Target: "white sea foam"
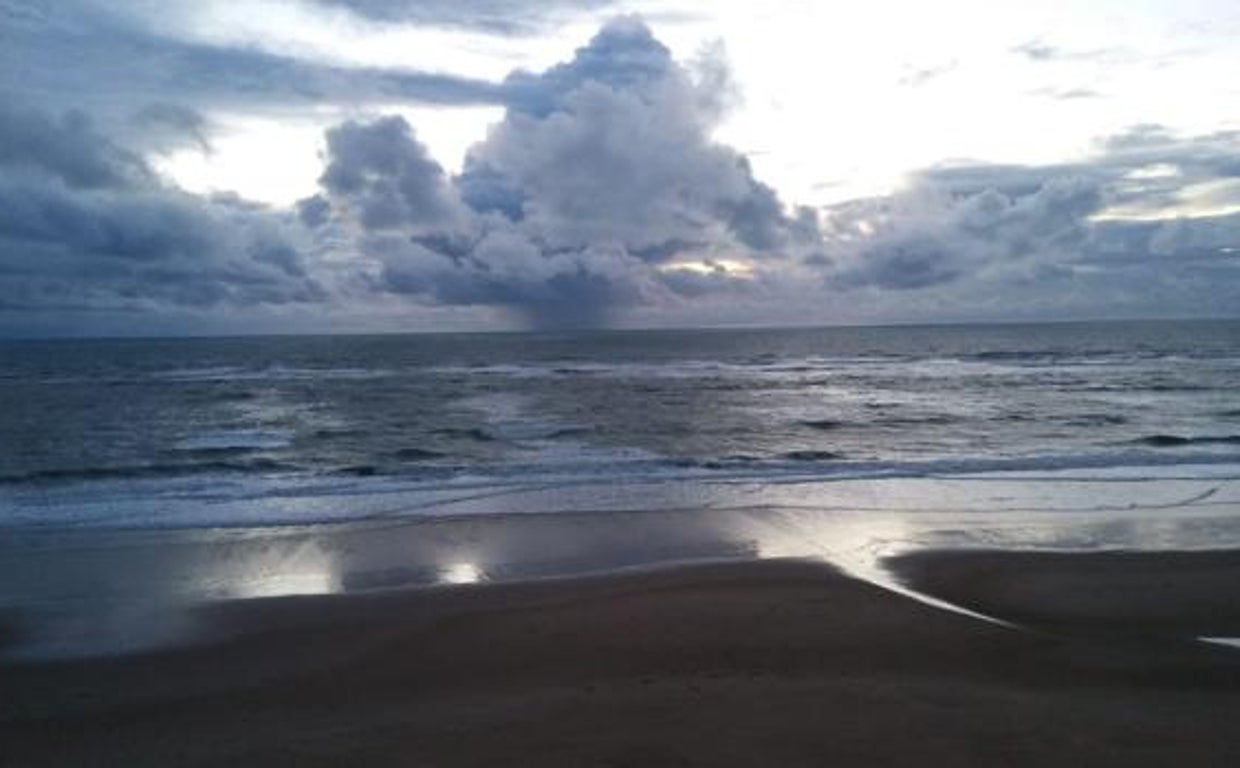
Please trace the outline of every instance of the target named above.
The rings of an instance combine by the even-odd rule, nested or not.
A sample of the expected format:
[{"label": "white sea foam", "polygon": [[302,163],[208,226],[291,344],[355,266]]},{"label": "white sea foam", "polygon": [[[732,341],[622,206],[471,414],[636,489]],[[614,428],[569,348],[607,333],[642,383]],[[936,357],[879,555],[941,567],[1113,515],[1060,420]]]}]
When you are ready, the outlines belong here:
[{"label": "white sea foam", "polygon": [[[223,473],[187,477],[97,481],[43,488],[0,487],[0,526],[27,528],[175,528],[294,525],[449,515],[577,512],[730,505],[741,503],[804,503],[880,511],[892,509],[889,504],[860,504],[855,496],[893,484],[926,483],[927,497],[910,496],[896,506],[915,512],[944,503],[947,488],[968,489],[951,497],[961,510],[983,513],[990,509],[1077,510],[1120,511],[1124,508],[1172,508],[1200,492],[1212,491],[1197,502],[1202,509],[1240,503],[1240,463],[1224,463],[1073,466],[1063,462],[933,462],[902,466],[876,464],[836,468],[801,468],[789,463],[780,468],[739,466],[714,469],[678,466],[616,451],[583,452],[570,446],[574,461],[550,467],[554,447],[532,454],[533,463],[500,471],[474,471],[429,478],[399,476],[352,478]],[[1014,487],[1022,490],[1009,499],[1002,494]]]},{"label": "white sea foam", "polygon": [[172,382],[260,381],[333,380],[364,380],[380,378],[392,375],[394,371],[382,368],[307,368],[276,365],[259,368],[245,368],[234,366],[213,366],[198,368],[180,368],[157,371],[148,375],[151,379]]}]

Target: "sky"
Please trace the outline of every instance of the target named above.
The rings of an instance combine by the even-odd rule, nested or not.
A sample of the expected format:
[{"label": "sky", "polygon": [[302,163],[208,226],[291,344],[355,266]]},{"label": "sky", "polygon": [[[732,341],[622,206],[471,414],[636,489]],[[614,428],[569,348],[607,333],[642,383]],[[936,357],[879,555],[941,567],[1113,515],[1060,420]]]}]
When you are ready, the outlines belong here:
[{"label": "sky", "polygon": [[685,2],[681,0],[111,0],[0,0],[0,336],[146,335],[1013,321],[1240,316],[1240,5],[1231,0],[1044,0],[1040,2]]}]

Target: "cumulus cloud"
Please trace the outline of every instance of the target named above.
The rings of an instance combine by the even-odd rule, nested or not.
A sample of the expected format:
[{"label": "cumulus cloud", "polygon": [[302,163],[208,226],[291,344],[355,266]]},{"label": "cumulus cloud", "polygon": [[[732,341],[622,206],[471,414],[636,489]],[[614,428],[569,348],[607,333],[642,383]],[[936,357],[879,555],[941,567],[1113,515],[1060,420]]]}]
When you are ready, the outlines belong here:
[{"label": "cumulus cloud", "polygon": [[367,230],[413,228],[450,229],[461,213],[443,170],[429,155],[424,146],[417,142],[408,123],[401,117],[387,117],[365,124],[350,121],[328,131],[326,136],[329,161],[320,181],[326,195],[347,205],[357,216],[362,227]]},{"label": "cumulus cloud", "polygon": [[0,307],[31,312],[140,309],[153,311],[176,306],[208,307],[315,301],[323,298],[323,289],[308,272],[296,244],[296,233],[281,216],[229,197],[203,198],[164,185],[139,156],[98,133],[83,114],[56,117],[7,105],[0,107],[0,268]]},{"label": "cumulus cloud", "polygon": [[[736,97],[720,47],[691,62],[678,61],[641,21],[624,17],[607,24],[568,60],[539,72],[516,71],[496,83],[408,70],[350,68],[253,49],[167,39],[78,0],[52,6],[20,0],[0,0],[0,77],[0,325],[39,314],[130,312],[136,320],[181,309],[219,317],[304,306],[358,318],[377,307],[488,321],[505,314],[535,325],[591,326],[638,318],[642,323],[863,321],[1229,314],[1240,304],[1240,132],[1183,137],[1152,123],[1101,140],[1089,159],[1047,166],[956,164],[924,169],[893,194],[814,210],[790,206],[757,177],[744,155],[712,138]],[[287,211],[267,208],[233,197],[193,195],[160,178],[147,158],[187,147],[210,153],[216,110],[277,113],[292,105],[349,108],[355,117],[326,131],[318,192]],[[497,34],[523,34],[571,9],[557,0],[528,5],[501,0],[383,5],[360,0],[320,0],[379,23],[459,24]],[[374,104],[494,104],[506,111],[454,174],[438,164],[405,117],[366,113]],[[1031,46],[1021,54],[1039,60],[1065,55],[1047,46]],[[910,86],[941,74],[928,70],[910,74]]]},{"label": "cumulus cloud", "polygon": [[[1183,212],[1208,197],[1225,206],[1232,189],[1216,185],[1236,176],[1237,135],[1225,133],[1183,139],[1150,125],[1099,141],[1097,155],[1085,161],[1049,166],[961,164],[924,169],[893,195],[843,203],[820,212],[786,207],[774,190],[756,179],[744,155],[709,138],[730,103],[724,66],[718,54],[697,68],[677,62],[642,22],[624,17],[607,25],[570,60],[539,73],[515,72],[504,81],[506,115],[468,155],[461,173],[451,176],[430,159],[412,127],[397,117],[345,124],[329,133],[328,164],[318,196],[302,203],[303,218],[352,235],[356,248],[372,266],[370,287],[430,304],[503,307],[536,324],[604,324],[626,314],[683,316],[685,306],[760,310],[761,302],[802,307],[809,317],[833,317],[861,308],[863,319],[977,318],[1219,312],[1236,297],[1235,226],[1228,217],[1190,217]],[[1134,210],[1157,220],[1134,222]]]},{"label": "cumulus cloud", "polygon": [[630,305],[676,301],[687,281],[677,274],[676,264],[733,261],[760,266],[817,245],[815,215],[805,209],[789,215],[773,189],[756,180],[745,157],[709,137],[724,111],[717,60],[701,76],[676,61],[640,20],[622,17],[608,24],[569,61],[540,73],[516,72],[504,82],[508,105],[505,116],[469,154],[462,173],[450,179],[428,155],[410,126],[400,117],[346,123],[328,133],[328,163],[319,197],[303,203],[303,215],[316,216],[328,204],[337,226],[355,227],[362,252],[381,265],[377,283],[385,289],[433,301],[508,307],[535,324],[598,324]]},{"label": "cumulus cloud", "polygon": [[1228,314],[1240,297],[1240,187],[1233,184],[1240,151],[1240,136],[1230,133],[1180,139],[1155,126],[1143,126],[1100,142],[1098,156],[1078,163],[1037,167],[976,164],[933,168],[913,176],[905,188],[890,196],[835,205],[824,216],[827,247],[833,258],[821,266],[824,283],[841,301],[858,300],[858,292],[890,308],[898,300],[906,311],[954,312],[956,317],[1037,316],[1109,316],[1129,314]]},{"label": "cumulus cloud", "polygon": [[871,285],[898,290],[923,288],[967,277],[976,277],[979,272],[1002,270],[1033,261],[1045,263],[1078,251],[1088,237],[1086,219],[1102,207],[1102,195],[1097,183],[1079,175],[1050,178],[1026,193],[1006,193],[992,186],[976,192],[961,194],[934,177],[919,179],[911,190],[890,198],[838,207],[829,221],[839,235],[855,234],[849,261],[834,276],[845,285]]}]

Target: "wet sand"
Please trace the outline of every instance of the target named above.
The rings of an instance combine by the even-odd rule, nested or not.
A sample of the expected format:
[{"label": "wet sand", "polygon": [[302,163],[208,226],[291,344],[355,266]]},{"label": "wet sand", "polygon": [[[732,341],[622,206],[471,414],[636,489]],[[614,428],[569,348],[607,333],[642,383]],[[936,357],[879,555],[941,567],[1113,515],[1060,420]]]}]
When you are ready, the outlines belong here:
[{"label": "wet sand", "polygon": [[1229,551],[1179,552],[1142,552],[1126,551],[1086,553],[962,551],[954,552],[926,552],[895,559],[888,563],[902,578],[926,592],[954,604],[1038,630],[1075,635],[1090,635],[1116,642],[1174,641],[1199,636],[1240,636],[1240,553]]},{"label": "wet sand", "polygon": [[[0,765],[112,765],[705,766],[1048,765],[1183,766],[1240,764],[1240,651],[1169,639],[1176,621],[1196,633],[1196,621],[1177,614],[1156,616],[1159,631],[1120,643],[1088,630],[1089,618],[1115,612],[1140,625],[1139,612],[1122,588],[1096,589],[1100,569],[1117,584],[1151,563],[1169,562],[1163,601],[1176,599],[1175,575],[1187,563],[1152,559],[1096,566],[1092,555],[1043,562],[1042,556],[945,554],[904,559],[895,567],[941,597],[963,596],[1006,617],[1031,617],[1030,606],[1078,606],[1069,620],[1045,622],[1046,630],[1023,633],[932,608],[808,561],[776,561],[690,566],[596,577],[347,596],[263,599],[219,604],[197,616],[216,636],[210,644],[127,657],[0,667]],[[1195,575],[1190,585],[1238,592],[1233,555]],[[1095,589],[1083,593],[1077,575],[1095,581]],[[1018,586],[1031,573],[1037,588]]]}]

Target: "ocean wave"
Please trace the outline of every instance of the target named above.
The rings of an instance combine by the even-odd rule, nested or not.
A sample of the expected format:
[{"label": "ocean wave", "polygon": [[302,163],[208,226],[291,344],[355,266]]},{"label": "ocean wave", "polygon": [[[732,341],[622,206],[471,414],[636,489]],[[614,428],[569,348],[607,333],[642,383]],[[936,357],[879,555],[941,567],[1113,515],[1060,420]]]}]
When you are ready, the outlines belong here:
[{"label": "ocean wave", "polygon": [[250,381],[321,380],[368,380],[396,375],[396,371],[384,368],[307,367],[277,366],[246,368],[235,366],[213,366],[197,368],[181,368],[156,371],[149,374],[151,380],[185,383],[199,382]]},{"label": "ocean wave", "polygon": [[1122,425],[1128,423],[1128,418],[1119,414],[1109,414],[1101,413],[1099,414],[1080,414],[1068,416],[1063,419],[1064,423],[1070,426],[1083,427],[1101,427]]},{"label": "ocean wave", "polygon": [[1107,393],[1138,393],[1143,392],[1166,393],[1175,393],[1204,392],[1215,391],[1222,388],[1204,384],[1176,383],[1163,383],[1134,380],[1104,384],[1079,384],[1063,386],[1058,389],[1067,392]]},{"label": "ocean wave", "polygon": [[1240,445],[1240,435],[1200,436],[1190,437],[1168,434],[1156,434],[1141,437],[1132,442],[1153,447],[1179,447],[1197,445]]},{"label": "ocean wave", "polygon": [[780,458],[791,461],[800,462],[813,462],[836,461],[845,458],[843,454],[837,452],[825,450],[811,450],[808,449],[788,451],[780,454]]},{"label": "ocean wave", "polygon": [[891,427],[916,426],[938,426],[954,424],[962,421],[963,417],[941,414],[931,414],[927,415],[920,415],[881,417],[872,421],[872,425]]},{"label": "ocean wave", "polygon": [[[1134,354],[1130,351],[1101,349],[1066,352],[1062,350],[987,351],[957,355],[898,355],[879,353],[860,355],[759,356],[754,358],[736,358],[610,361],[551,360],[545,361],[433,366],[422,369],[423,373],[454,378],[487,378],[516,381],[585,378],[630,381],[668,381],[689,380],[712,381],[716,387],[725,382],[795,382],[803,384],[841,379],[888,377],[902,381],[910,379],[946,380],[994,378],[1001,382],[1024,381],[1048,372],[1060,377],[1071,372],[1088,377],[1064,386],[1078,391],[1198,391],[1198,387],[1173,381],[1126,381],[1097,383],[1091,380],[1098,375],[1161,375],[1169,364],[1181,358],[1175,356]],[[1223,367],[1240,365],[1240,359],[1212,355],[1199,358],[1184,355],[1183,360]]]},{"label": "ocean wave", "polygon": [[825,431],[829,431],[839,429],[850,425],[847,422],[834,419],[809,419],[798,422],[803,426],[816,430]]},{"label": "ocean wave", "polygon": [[38,485],[178,477],[217,473],[294,473],[304,470],[302,466],[265,457],[255,457],[248,459],[221,458],[217,460],[188,463],[156,463],[87,467],[45,468],[26,472],[0,475],[0,485]]},{"label": "ocean wave", "polygon": [[196,434],[184,438],[174,445],[174,450],[193,453],[230,452],[268,450],[287,447],[292,443],[292,433],[281,431],[246,430],[225,430]]},{"label": "ocean wave", "polygon": [[402,461],[432,461],[447,458],[449,455],[439,451],[415,447],[407,447],[396,450],[392,453],[393,457]]},{"label": "ocean wave", "polygon": [[[731,476],[759,482],[778,481],[790,475],[826,480],[881,476],[894,477],[938,474],[1115,468],[1235,461],[1234,451],[1218,451],[1217,447],[1240,446],[1240,435],[1200,435],[1152,434],[1112,446],[1135,446],[1104,451],[1103,446],[1077,453],[1050,453],[1026,456],[992,457],[957,456],[921,459],[869,459],[830,447],[802,447],[764,453],[745,452],[708,456],[662,456],[642,450],[591,446],[574,440],[581,427],[544,430],[526,446],[497,458],[482,457],[436,445],[395,447],[369,457],[361,455],[331,467],[331,456],[308,456],[300,462],[271,458],[250,447],[227,447],[222,444],[183,453],[195,460],[75,467],[44,468],[0,475],[0,484],[7,487],[77,485],[85,483],[170,479],[215,474],[235,476],[280,475],[293,486],[313,487],[318,476],[333,475],[455,482],[462,479],[481,478],[484,483],[520,484],[533,477],[540,483],[565,481],[632,482],[653,478],[662,480],[693,479],[700,472],[719,480]],[[484,430],[445,428],[435,432],[481,442],[497,440]]]},{"label": "ocean wave", "polygon": [[469,427],[465,428],[451,427],[446,427],[437,429],[431,430],[431,434],[445,437],[470,440],[483,443],[494,442],[497,438],[485,429],[478,427]]},{"label": "ocean wave", "polygon": [[[1240,480],[1240,461],[1207,454],[1170,461],[1153,454],[1101,457],[1046,456],[1011,459],[935,460],[921,462],[805,461],[734,456],[715,462],[635,462],[618,472],[614,464],[552,470],[543,465],[456,474],[385,474],[378,465],[360,464],[315,477],[248,476],[244,479],[183,481],[156,480],[42,491],[28,495],[5,490],[0,510],[0,527],[45,529],[62,527],[171,529],[271,527],[359,523],[364,521],[537,512],[543,514],[608,512],[589,507],[597,486],[599,498],[628,498],[630,487],[637,496],[657,488],[679,488],[675,497],[704,499],[733,487],[752,502],[752,488],[902,479],[970,481],[1103,483],[1206,479],[1216,482]],[[532,492],[539,499],[564,491],[560,498],[578,500],[562,508],[549,508],[541,503],[510,505],[504,502],[473,506],[470,500],[522,498]]]}]

